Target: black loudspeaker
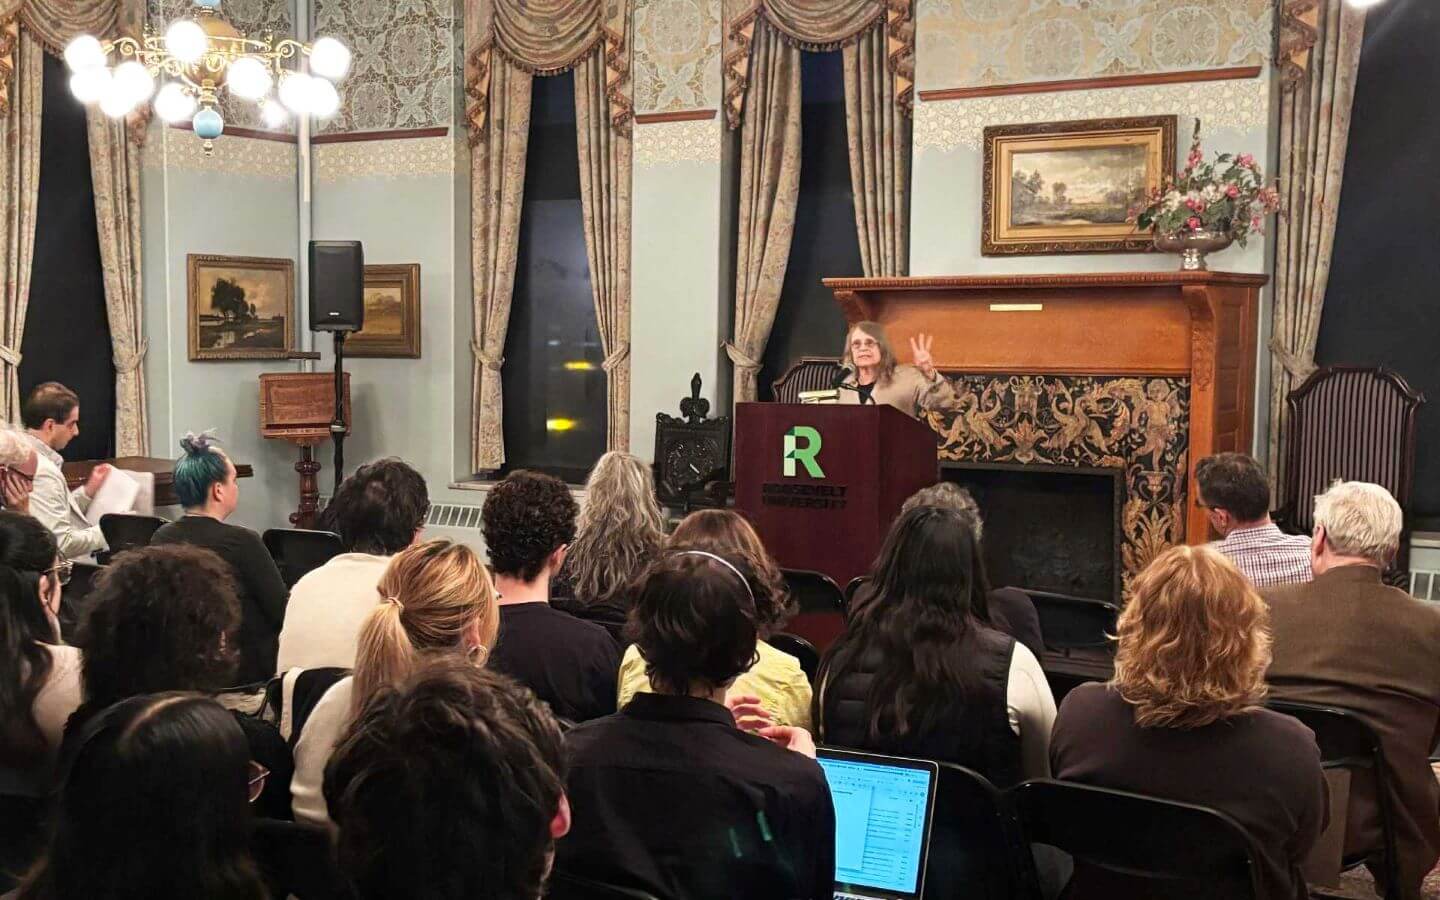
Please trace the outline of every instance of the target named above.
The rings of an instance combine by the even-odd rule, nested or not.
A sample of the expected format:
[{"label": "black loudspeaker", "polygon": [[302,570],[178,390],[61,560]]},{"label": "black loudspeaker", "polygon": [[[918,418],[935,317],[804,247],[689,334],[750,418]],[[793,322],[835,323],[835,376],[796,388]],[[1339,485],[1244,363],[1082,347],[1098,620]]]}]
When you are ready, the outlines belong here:
[{"label": "black loudspeaker", "polygon": [[310,330],[315,331],[345,332],[362,330],[364,317],[363,292],[364,265],[362,244],[358,241],[311,241],[309,248],[309,264]]}]

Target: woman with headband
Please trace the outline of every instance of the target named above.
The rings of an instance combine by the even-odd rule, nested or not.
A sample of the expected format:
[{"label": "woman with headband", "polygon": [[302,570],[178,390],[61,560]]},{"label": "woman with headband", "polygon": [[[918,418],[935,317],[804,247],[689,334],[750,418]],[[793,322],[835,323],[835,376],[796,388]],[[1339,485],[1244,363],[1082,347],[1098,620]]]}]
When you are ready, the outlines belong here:
[{"label": "woman with headband", "polygon": [[353,674],[337,682],[317,701],[294,746],[295,773],[291,783],[293,813],[297,821],[322,825],[330,822],[322,790],[325,768],[336,745],[367,702],[384,686],[398,684],[406,679],[425,657],[446,653],[461,653],[483,666],[498,634],[497,596],[488,572],[470,548],[443,539],[409,547],[393,558],[377,586],[380,601],[362,627]]},{"label": "woman with headband", "polygon": [[703,550],[674,551],[651,565],[638,589],[630,627],[655,693],[639,693],[621,712],[576,726],[566,736],[570,765],[567,787],[572,813],[571,831],[557,846],[556,871],[671,897],[699,900],[810,900],[833,897],[835,820],[827,782],[813,758],[814,746],[804,729],[774,725],[755,734],[740,730],[723,702],[728,688],[755,661],[757,636],[756,599],[745,563]]}]

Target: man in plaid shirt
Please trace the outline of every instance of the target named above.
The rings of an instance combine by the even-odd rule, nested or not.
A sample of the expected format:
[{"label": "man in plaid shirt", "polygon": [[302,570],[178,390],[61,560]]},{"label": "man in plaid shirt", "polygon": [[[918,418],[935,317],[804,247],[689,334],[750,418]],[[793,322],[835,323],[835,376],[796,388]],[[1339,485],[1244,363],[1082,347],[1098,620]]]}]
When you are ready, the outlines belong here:
[{"label": "man in plaid shirt", "polygon": [[1212,545],[1226,556],[1259,588],[1282,584],[1308,582],[1313,578],[1310,562],[1310,536],[1284,534],[1271,520],[1269,514],[1270,494],[1266,476],[1256,460],[1244,454],[1228,452],[1201,459],[1195,468],[1199,503],[1207,509],[1210,523],[1224,539]]}]

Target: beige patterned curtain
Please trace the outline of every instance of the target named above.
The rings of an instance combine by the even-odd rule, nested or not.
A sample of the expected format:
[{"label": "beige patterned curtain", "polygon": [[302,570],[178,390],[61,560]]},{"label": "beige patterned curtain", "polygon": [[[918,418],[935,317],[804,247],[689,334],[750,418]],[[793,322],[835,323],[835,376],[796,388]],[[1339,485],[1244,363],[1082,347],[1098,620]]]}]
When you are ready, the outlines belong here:
[{"label": "beige patterned curtain", "polygon": [[121,456],[146,456],[150,452],[143,363],[147,345],[143,335],[141,237],[140,149],[127,139],[127,126],[92,108],[87,117],[90,160],[108,321],[112,340],[112,354],[116,375],[116,455]]},{"label": "beige patterned curtain", "polygon": [[33,258],[39,178],[43,80],[43,46],[25,29],[21,29],[15,41],[8,112],[0,123],[0,177],[4,181],[0,201],[3,205],[3,215],[0,219],[0,265],[3,269],[3,294],[0,298],[0,390],[3,394],[5,422],[16,422],[19,417],[18,371]]},{"label": "beige patterned curtain", "polygon": [[629,450],[631,256],[631,209],[632,144],[629,131],[612,128],[602,51],[598,49],[575,69],[575,98],[581,198],[587,255],[607,378],[608,449]]},{"label": "beige patterned curtain", "polygon": [[1272,374],[1269,417],[1268,468],[1276,484],[1282,484],[1283,455],[1281,445],[1286,418],[1285,397],[1315,369],[1314,356],[1329,273],[1355,86],[1364,32],[1365,12],[1350,7],[1344,0],[1322,0],[1316,9],[1313,0],[1286,0],[1280,25],[1283,83],[1280,108],[1279,174],[1285,212],[1279,222],[1273,307]]},{"label": "beige patterned curtain", "polygon": [[895,89],[896,77],[887,60],[888,25],[862,32],[858,40],[843,49],[843,58],[848,146],[857,231],[864,275],[868,277],[901,276],[908,274],[909,247],[908,243],[911,131],[911,119],[901,109]]},{"label": "beige patterned curtain", "polygon": [[733,398],[736,403],[756,400],[758,372],[779,303],[790,249],[799,187],[801,140],[800,117],[801,95],[801,50],[784,40],[762,20],[754,31],[747,99],[750,108],[741,128],[737,274],[733,338],[723,346],[734,366]]},{"label": "beige patterned curtain", "polygon": [[472,338],[473,369],[472,386],[472,471],[496,470],[504,463],[502,366],[514,280],[529,131],[532,76],[503,59],[496,59],[488,74],[486,125],[472,132],[471,191],[474,324]]}]

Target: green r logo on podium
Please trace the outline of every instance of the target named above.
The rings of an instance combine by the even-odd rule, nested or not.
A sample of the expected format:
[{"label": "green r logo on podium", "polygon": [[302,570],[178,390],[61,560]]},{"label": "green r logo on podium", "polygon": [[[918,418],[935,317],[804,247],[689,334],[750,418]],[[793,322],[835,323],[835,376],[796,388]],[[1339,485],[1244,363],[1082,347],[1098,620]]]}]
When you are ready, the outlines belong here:
[{"label": "green r logo on podium", "polygon": [[785,433],[783,445],[783,476],[788,477],[797,477],[797,462],[801,464],[810,478],[822,479],[826,476],[816,460],[822,446],[822,439],[818,430],[808,426],[794,426]]}]

